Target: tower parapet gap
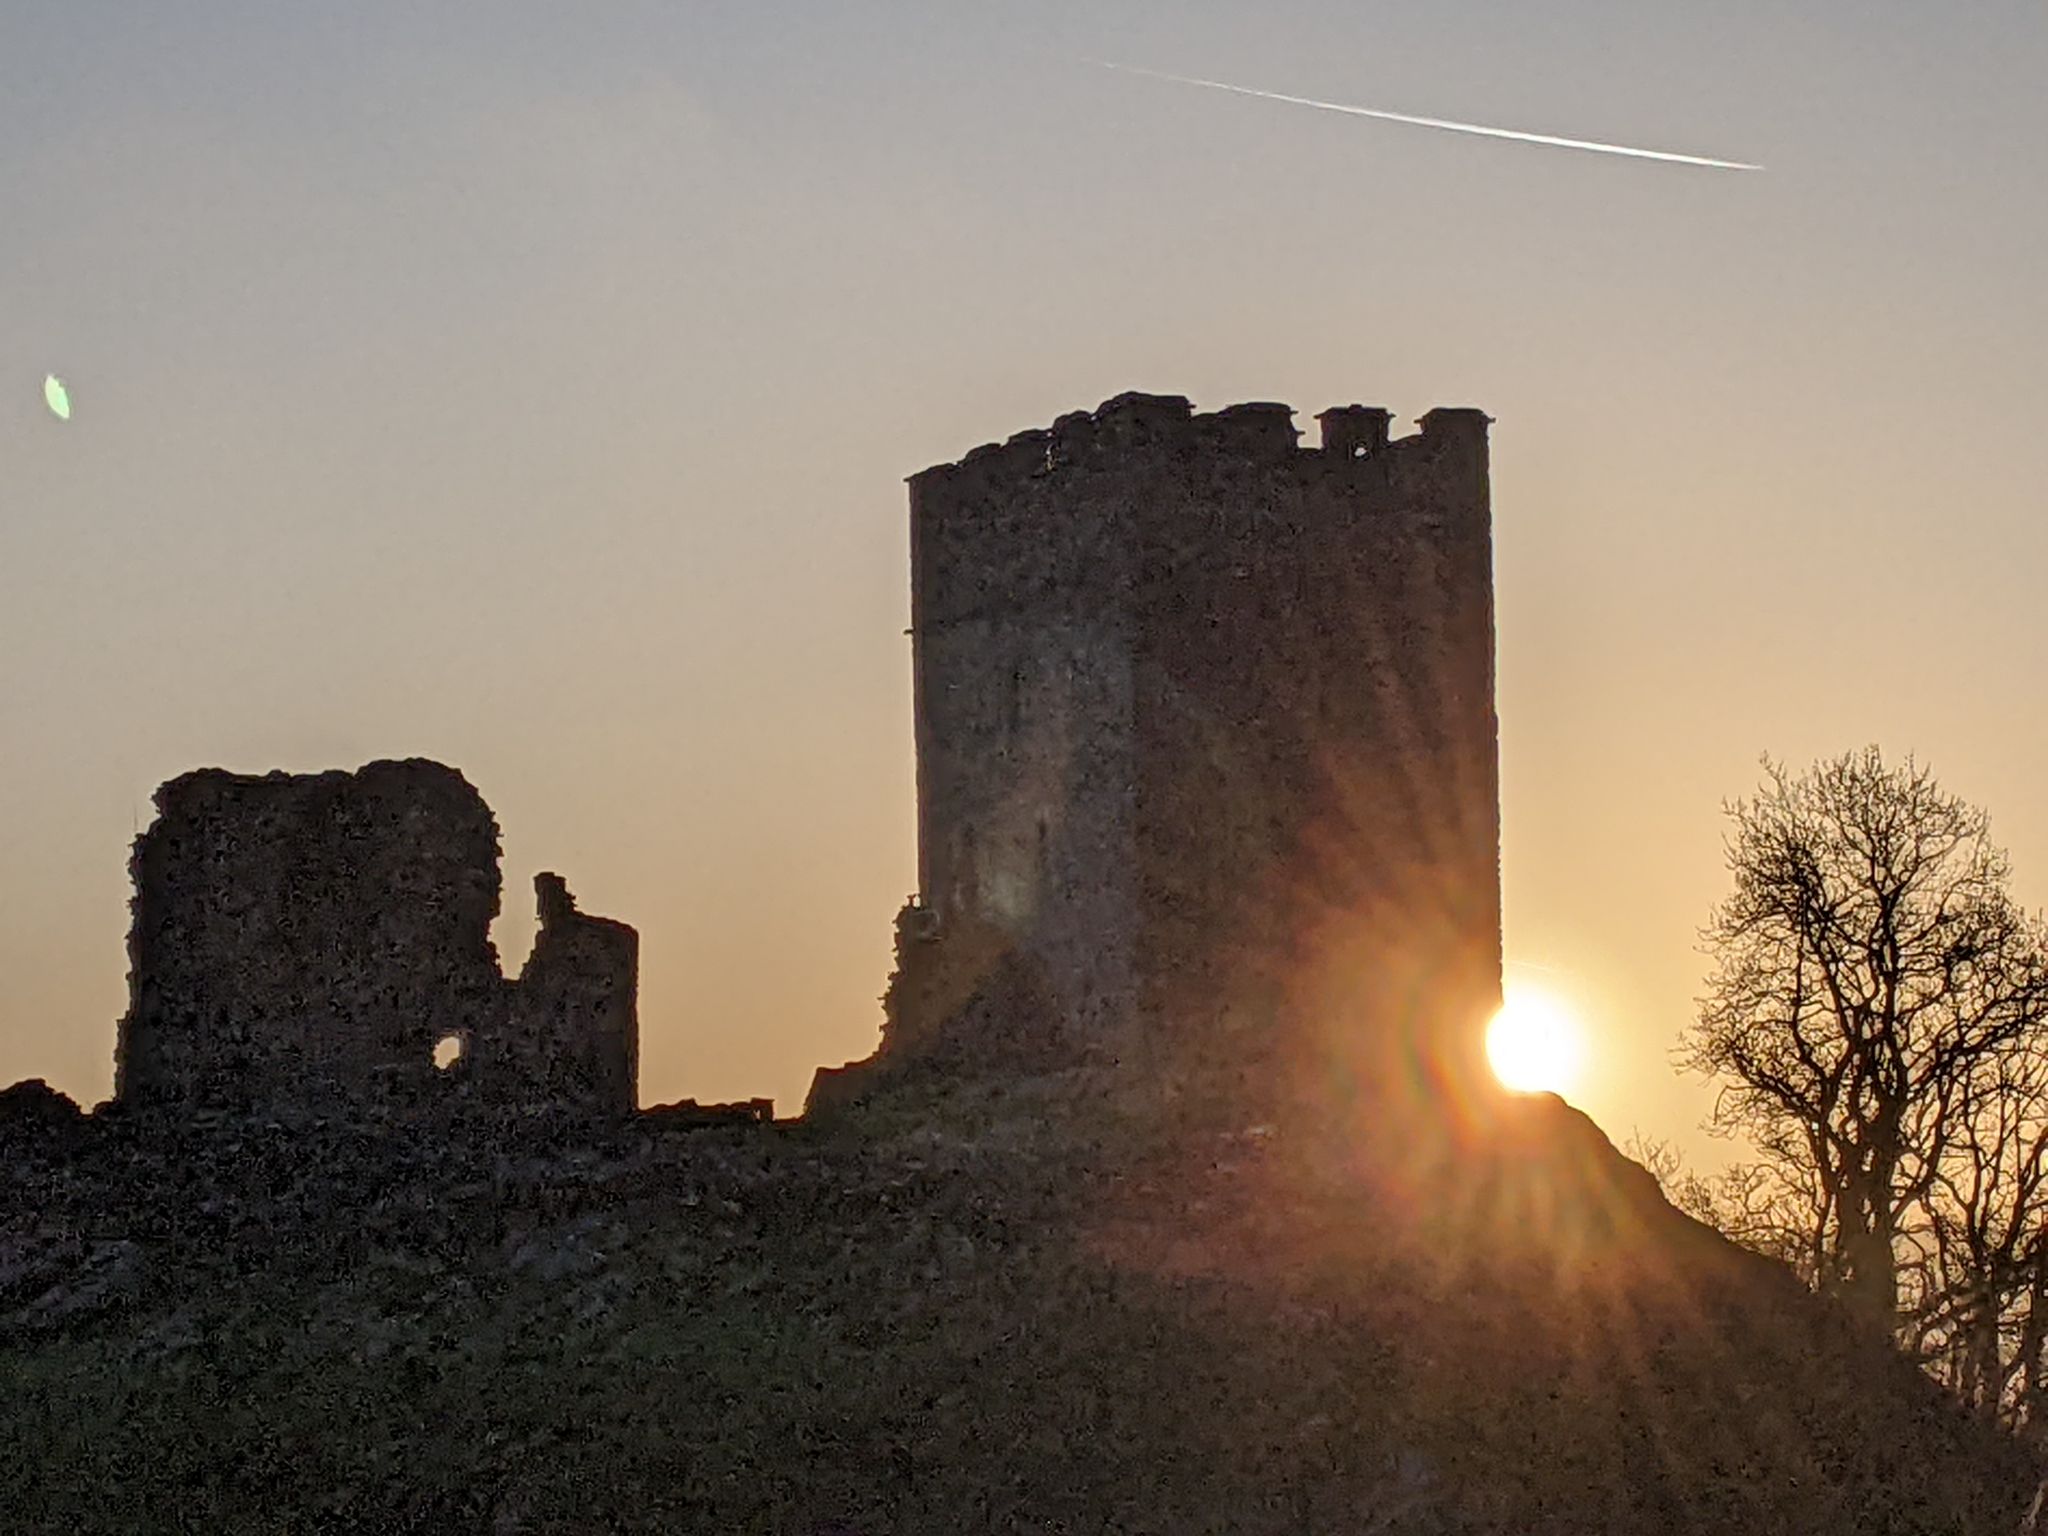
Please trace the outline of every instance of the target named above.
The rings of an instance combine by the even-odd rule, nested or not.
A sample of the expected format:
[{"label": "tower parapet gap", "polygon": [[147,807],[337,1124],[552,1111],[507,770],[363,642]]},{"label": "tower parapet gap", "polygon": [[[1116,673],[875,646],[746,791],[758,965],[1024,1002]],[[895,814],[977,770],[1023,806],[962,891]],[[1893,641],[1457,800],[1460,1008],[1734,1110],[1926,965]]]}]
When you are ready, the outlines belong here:
[{"label": "tower parapet gap", "polygon": [[1321,445],[1325,454],[1343,459],[1373,457],[1383,453],[1390,444],[1393,413],[1385,408],[1354,404],[1326,409],[1316,417],[1321,429]]}]

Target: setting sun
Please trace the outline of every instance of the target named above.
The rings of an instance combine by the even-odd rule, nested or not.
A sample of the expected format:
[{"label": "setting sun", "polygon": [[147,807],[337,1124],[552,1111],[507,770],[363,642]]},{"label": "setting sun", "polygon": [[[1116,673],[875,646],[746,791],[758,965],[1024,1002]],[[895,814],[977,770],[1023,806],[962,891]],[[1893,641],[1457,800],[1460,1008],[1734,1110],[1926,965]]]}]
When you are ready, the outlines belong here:
[{"label": "setting sun", "polygon": [[1545,992],[1510,985],[1504,1004],[1487,1031],[1487,1053],[1492,1069],[1503,1085],[1514,1091],[1566,1093],[1576,1088],[1584,1062],[1585,1042],[1583,1029],[1569,1008],[1556,997]]}]

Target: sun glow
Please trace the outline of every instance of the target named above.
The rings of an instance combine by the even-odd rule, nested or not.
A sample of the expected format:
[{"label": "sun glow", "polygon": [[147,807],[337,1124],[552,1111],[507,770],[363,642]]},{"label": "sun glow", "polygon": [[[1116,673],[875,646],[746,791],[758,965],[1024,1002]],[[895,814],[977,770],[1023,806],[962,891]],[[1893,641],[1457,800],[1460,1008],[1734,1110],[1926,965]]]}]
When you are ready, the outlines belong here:
[{"label": "sun glow", "polygon": [[1507,989],[1504,1005],[1488,1027],[1486,1045],[1490,1066],[1503,1085],[1514,1091],[1568,1093],[1577,1087],[1584,1064],[1586,1043],[1583,1028],[1568,1006],[1549,993],[1512,984]]}]

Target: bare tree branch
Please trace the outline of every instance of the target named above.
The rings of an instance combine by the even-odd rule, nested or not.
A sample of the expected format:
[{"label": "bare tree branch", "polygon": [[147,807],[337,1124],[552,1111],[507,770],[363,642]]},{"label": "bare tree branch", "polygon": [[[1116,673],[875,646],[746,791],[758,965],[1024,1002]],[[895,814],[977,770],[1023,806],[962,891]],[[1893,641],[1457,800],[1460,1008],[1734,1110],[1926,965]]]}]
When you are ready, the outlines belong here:
[{"label": "bare tree branch", "polygon": [[1821,763],[1797,777],[1767,758],[1758,793],[1726,807],[1732,893],[1714,909],[1700,937],[1712,970],[1677,1059],[1719,1087],[1710,1128],[1756,1146],[1759,1158],[1711,1179],[1686,1172],[1665,1147],[1653,1167],[1676,1203],[1754,1248],[1777,1255],[1887,1329],[1981,1411],[2022,1422],[2048,1411],[2048,952],[2041,922],[2010,899],[2008,859],[1990,841],[1986,814],[1945,791],[1913,760],[1889,767],[1874,746]]}]

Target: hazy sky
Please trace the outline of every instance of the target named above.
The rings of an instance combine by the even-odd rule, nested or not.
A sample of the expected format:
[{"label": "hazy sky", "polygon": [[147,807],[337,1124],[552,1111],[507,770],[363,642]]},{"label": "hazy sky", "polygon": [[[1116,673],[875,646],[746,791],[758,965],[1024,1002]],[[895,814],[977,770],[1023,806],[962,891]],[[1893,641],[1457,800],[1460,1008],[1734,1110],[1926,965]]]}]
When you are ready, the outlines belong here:
[{"label": "hazy sky", "polygon": [[[109,1091],[114,1023],[125,1003],[126,849],[158,781],[194,766],[313,769],[418,753],[460,765],[505,827],[508,968],[525,954],[534,870],[562,870],[586,906],[642,930],[643,1097],[801,1096],[812,1068],[871,1048],[893,912],[913,881],[904,475],[1129,388],[1234,400],[1484,406],[1494,427],[1508,949],[1586,1010],[1598,1056],[1580,1101],[1609,1128],[1691,1136],[1706,1101],[1665,1059],[1701,977],[1694,932],[1723,885],[1718,802],[1751,786],[1761,750],[1803,760],[1875,739],[1990,807],[2030,906],[2048,900],[2048,805],[2041,793],[2048,459],[2048,13],[2038,1],[1391,3],[1327,0],[832,4],[526,0],[330,6],[72,0],[0,7],[0,1082],[37,1074],[90,1102]],[[1653,164],[1366,121],[1084,67],[1084,56],[1405,112],[1764,163],[1761,175]],[[72,421],[44,409],[48,371],[69,383]]]}]

